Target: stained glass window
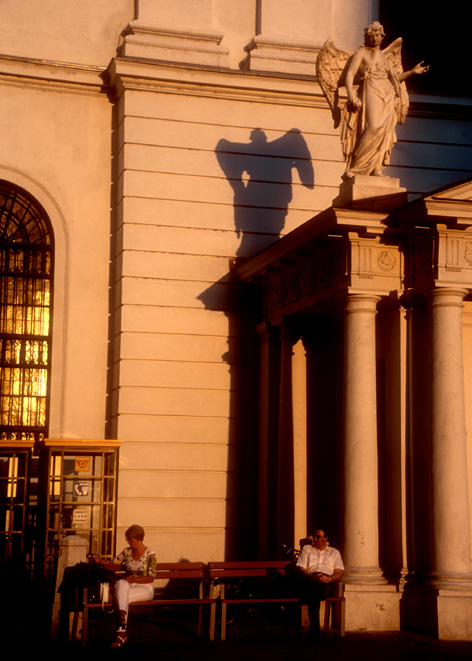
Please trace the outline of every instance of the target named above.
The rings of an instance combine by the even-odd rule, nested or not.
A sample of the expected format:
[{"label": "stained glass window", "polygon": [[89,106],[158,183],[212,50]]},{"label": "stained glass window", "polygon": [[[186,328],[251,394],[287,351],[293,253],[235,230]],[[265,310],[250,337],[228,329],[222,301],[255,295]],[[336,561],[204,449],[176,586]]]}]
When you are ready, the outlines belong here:
[{"label": "stained glass window", "polygon": [[46,434],[48,414],[48,377],[50,362],[50,326],[52,263],[52,234],[49,229],[45,214],[40,205],[24,191],[0,180],[0,439],[5,440],[42,440]]}]

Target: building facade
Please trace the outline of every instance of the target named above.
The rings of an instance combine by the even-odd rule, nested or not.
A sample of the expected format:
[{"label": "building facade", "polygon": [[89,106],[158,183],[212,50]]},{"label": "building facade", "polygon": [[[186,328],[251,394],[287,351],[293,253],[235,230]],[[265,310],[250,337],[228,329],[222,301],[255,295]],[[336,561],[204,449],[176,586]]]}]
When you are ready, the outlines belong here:
[{"label": "building facade", "polygon": [[[362,41],[364,27],[377,18],[396,29],[402,22],[401,7],[367,0],[135,0],[85,0],[78,4],[48,0],[34,17],[26,2],[3,1],[4,20],[0,33],[0,177],[2,269],[1,369],[2,553],[5,559],[21,552],[35,573],[53,572],[56,543],[69,530],[88,537],[91,552],[110,554],[130,523],[140,523],[162,561],[275,557],[279,543],[294,545],[316,525],[324,525],[347,561],[348,629],[411,628],[443,637],[472,637],[470,625],[456,613],[470,613],[470,458],[472,326],[470,300],[470,185],[472,162],[471,99],[450,76],[446,89],[411,88],[408,121],[399,128],[388,176],[399,178],[408,195],[399,209],[333,208],[344,168],[339,137],[315,73],[316,58],[326,38],[353,52]],[[423,623],[413,617],[425,599],[436,615]],[[405,39],[404,58],[410,67],[416,63]],[[451,540],[444,560],[444,536]]]}]

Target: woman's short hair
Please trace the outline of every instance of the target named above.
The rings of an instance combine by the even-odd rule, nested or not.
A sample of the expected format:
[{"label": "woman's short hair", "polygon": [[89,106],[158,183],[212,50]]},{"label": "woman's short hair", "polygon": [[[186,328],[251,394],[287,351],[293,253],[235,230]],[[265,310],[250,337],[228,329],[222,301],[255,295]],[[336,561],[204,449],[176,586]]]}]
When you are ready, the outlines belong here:
[{"label": "woman's short hair", "polygon": [[125,534],[125,538],[133,538],[138,540],[139,541],[143,541],[145,533],[144,529],[140,526],[136,524],[133,524],[126,530]]}]

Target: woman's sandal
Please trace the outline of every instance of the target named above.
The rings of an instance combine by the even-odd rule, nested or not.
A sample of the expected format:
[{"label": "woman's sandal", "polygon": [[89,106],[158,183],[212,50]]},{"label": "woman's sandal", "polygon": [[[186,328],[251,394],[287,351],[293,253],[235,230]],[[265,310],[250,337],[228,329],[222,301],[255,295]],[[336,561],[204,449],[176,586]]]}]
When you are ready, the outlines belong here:
[{"label": "woman's sandal", "polygon": [[111,648],[116,648],[120,647],[125,643],[127,642],[127,635],[125,630],[118,630],[117,632],[117,636],[114,642],[112,643]]}]

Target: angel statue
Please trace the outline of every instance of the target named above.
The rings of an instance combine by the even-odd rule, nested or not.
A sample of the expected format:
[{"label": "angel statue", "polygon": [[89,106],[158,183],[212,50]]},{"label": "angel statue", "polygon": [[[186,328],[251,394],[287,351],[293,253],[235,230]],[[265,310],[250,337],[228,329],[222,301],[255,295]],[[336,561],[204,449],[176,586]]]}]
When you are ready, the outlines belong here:
[{"label": "angel statue", "polygon": [[[364,44],[354,53],[336,48],[331,39],[325,43],[319,54],[316,67],[319,82],[331,108],[336,128],[340,123],[343,155],[347,164],[343,179],[348,179],[356,175],[382,176],[382,171],[389,163],[391,150],[396,142],[395,128],[397,123],[404,123],[408,109],[409,100],[404,80],[415,74],[423,74],[430,68],[421,62],[412,69],[404,73],[401,62],[401,51],[402,39],[398,38],[384,50],[379,49],[385,34],[380,22],[373,22],[365,29]],[[343,86],[347,89],[347,101],[342,109],[338,89]]]}]

